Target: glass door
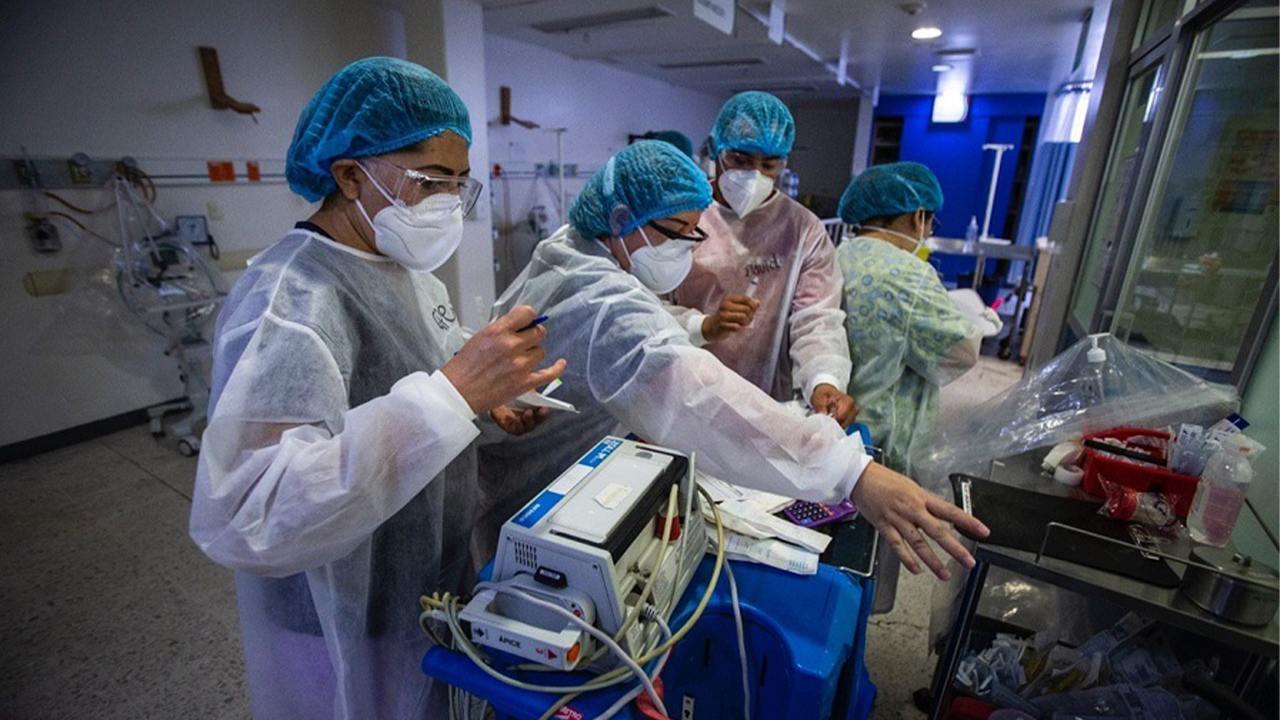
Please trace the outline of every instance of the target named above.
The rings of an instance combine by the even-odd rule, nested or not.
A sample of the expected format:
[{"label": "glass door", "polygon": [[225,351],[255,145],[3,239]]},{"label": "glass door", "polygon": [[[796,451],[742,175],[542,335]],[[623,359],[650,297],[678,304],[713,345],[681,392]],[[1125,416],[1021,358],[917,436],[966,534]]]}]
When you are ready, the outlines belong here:
[{"label": "glass door", "polygon": [[1130,343],[1214,379],[1227,381],[1247,344],[1260,341],[1247,333],[1261,306],[1275,264],[1280,235],[1277,161],[1280,156],[1277,80],[1280,74],[1277,0],[1248,2],[1197,33],[1156,170],[1117,307],[1112,331]]},{"label": "glass door", "polygon": [[1152,127],[1163,78],[1163,57],[1158,62],[1141,68],[1130,78],[1121,114],[1089,233],[1077,291],[1073,300],[1071,316],[1077,335],[1083,335],[1096,325],[1095,314],[1119,245],[1146,143]]}]

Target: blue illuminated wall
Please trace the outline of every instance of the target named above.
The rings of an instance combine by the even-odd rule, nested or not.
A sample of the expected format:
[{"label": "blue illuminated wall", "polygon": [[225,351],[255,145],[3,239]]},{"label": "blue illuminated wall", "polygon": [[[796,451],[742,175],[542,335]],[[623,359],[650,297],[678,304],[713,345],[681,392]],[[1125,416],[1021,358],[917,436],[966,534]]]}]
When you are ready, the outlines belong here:
[{"label": "blue illuminated wall", "polygon": [[971,97],[968,118],[962,123],[938,124],[931,122],[933,95],[881,95],[875,117],[901,117],[903,121],[900,160],[920,162],[931,168],[937,176],[944,192],[944,208],[940,216],[939,236],[963,238],[970,218],[976,215],[980,228],[985,210],[988,185],[995,153],[981,150],[984,143],[1001,143],[1015,145],[1014,149],[1005,153],[991,221],[991,235],[1003,233],[1018,154],[1027,117],[1040,117],[1046,104],[1046,94],[1009,94],[977,95]]}]

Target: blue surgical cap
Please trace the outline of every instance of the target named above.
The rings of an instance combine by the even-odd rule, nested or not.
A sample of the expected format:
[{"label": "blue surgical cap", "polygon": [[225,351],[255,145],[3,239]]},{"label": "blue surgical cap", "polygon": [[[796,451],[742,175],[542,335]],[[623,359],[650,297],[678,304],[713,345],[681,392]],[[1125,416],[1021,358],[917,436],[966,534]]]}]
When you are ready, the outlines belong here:
[{"label": "blue surgical cap", "polygon": [[714,151],[735,150],[742,152],[784,157],[790,154],[795,138],[795,124],[792,114],[781,100],[767,92],[747,91],[735,95],[727,101],[721,109],[711,132]]},{"label": "blue surgical cap", "polygon": [[882,217],[895,217],[922,209],[934,213],[941,211],[943,204],[943,193],[935,175],[927,166],[913,162],[900,162],[870,167],[854,179],[844,192],[839,205],[839,215],[847,223],[857,225],[871,218]]},{"label": "blue surgical cap", "polygon": [[654,132],[650,136],[651,139],[668,142],[686,154],[692,157],[693,153],[693,145],[691,140],[688,136],[681,132],[672,130]]},{"label": "blue surgical cap", "polygon": [[331,77],[310,101],[301,114],[286,159],[286,177],[292,190],[310,201],[319,201],[337,189],[329,168],[335,160],[373,156],[397,150],[450,130],[471,142],[471,128],[468,112],[460,97],[438,76],[417,64],[390,57],[370,57],[351,63]]},{"label": "blue surgical cap", "polygon": [[646,223],[682,212],[706,209],[712,202],[711,187],[705,175],[688,156],[666,142],[654,140],[641,140],[617,152],[603,168],[593,175],[572,205],[569,214],[571,224],[583,237],[625,236]]}]

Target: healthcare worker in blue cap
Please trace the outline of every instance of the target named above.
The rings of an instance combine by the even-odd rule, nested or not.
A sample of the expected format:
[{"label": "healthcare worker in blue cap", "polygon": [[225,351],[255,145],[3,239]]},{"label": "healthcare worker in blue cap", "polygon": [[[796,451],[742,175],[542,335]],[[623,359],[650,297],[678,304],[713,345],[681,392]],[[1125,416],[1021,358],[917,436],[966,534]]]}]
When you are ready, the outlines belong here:
[{"label": "healthcare worker in blue cap", "polygon": [[544,328],[524,329],[536,317],[531,308],[517,307],[467,340],[442,283],[429,273],[451,256],[461,240],[463,218],[479,196],[480,184],[468,176],[471,127],[464,103],[448,85],[422,66],[390,58],[368,58],[342,69],[325,84],[302,112],[288,155],[286,173],[291,189],[320,208],[253,261],[227,298],[216,327],[210,419],[199,461],[190,526],[192,538],[213,560],[234,569],[253,715],[259,719],[322,718],[443,718],[448,711],[447,688],[430,683],[418,668],[428,645],[418,625],[418,597],[436,590],[463,591],[472,568],[466,550],[475,506],[477,415],[490,414],[511,433],[535,426],[539,417],[506,409],[502,403],[561,374],[563,361],[542,368]]},{"label": "healthcare worker in blue cap", "polygon": [[[954,302],[926,260],[933,220],[944,204],[941,187],[932,171],[918,163],[902,162],[870,167],[851,182],[842,196],[839,209],[842,220],[858,229],[858,235],[845,241],[835,252],[843,272],[847,334],[854,367],[848,391],[856,395],[862,408],[859,420],[866,423],[884,452],[887,466],[909,475],[933,436],[941,387],[963,375],[976,363],[983,334]],[[983,317],[998,329],[1000,318],[988,307]]]},{"label": "healthcare worker in blue cap", "polygon": [[795,140],[795,122],[785,103],[769,93],[751,91],[735,95],[723,105],[711,133],[717,169],[714,198],[702,221],[709,238],[694,251],[692,272],[671,296],[672,308],[696,345],[703,346],[728,366],[779,401],[802,397],[815,411],[833,416],[846,427],[858,413],[854,399],[844,393],[850,375],[850,358],[844,336],[840,278],[831,241],[818,217],[775,187]]},{"label": "healthcare worker in blue cap", "polygon": [[481,478],[486,497],[475,537],[477,559],[486,561],[495,550],[501,525],[609,432],[630,431],[656,444],[698,454],[699,467],[721,479],[749,487],[814,501],[836,502],[851,496],[913,571],[920,571],[916,556],[942,577],[949,575],[925,538],[931,538],[956,559],[972,566],[972,559],[945,525],[953,522],[971,533],[985,534],[982,524],[954,506],[927,493],[906,478],[871,461],[857,437],[848,437],[832,417],[796,415],[703,349],[697,348],[657,296],[677,287],[689,272],[694,247],[706,238],[698,224],[712,200],[710,183],[689,157],[663,141],[640,141],[621,150],[591,177],[569,211],[570,223],[537,245],[529,265],[497,303],[499,312],[528,303],[549,317],[548,353],[569,359],[563,383],[553,396],[574,404],[580,413],[554,413],[537,433],[481,447]]}]

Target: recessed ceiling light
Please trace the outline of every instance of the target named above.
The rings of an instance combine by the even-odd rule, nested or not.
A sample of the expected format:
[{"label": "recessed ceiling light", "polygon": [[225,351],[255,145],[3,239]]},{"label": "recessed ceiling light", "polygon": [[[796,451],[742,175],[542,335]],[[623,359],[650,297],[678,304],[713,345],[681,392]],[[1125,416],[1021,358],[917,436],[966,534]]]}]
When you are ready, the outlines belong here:
[{"label": "recessed ceiling light", "polygon": [[932,71],[937,73],[946,72],[952,69],[952,66],[948,64],[937,64],[932,66]]},{"label": "recessed ceiling light", "polygon": [[926,40],[935,39],[941,36],[942,32],[940,28],[929,26],[928,26],[918,28],[912,32],[912,38],[919,40]]}]

